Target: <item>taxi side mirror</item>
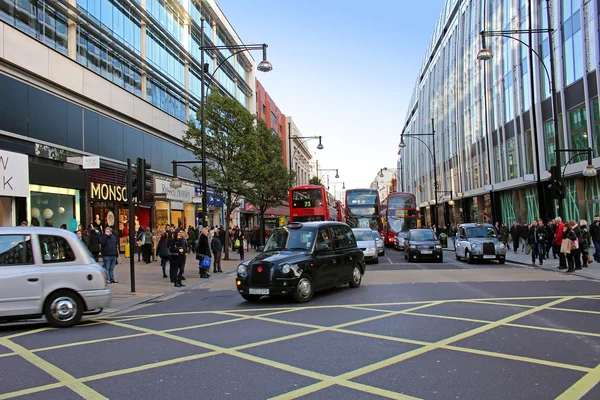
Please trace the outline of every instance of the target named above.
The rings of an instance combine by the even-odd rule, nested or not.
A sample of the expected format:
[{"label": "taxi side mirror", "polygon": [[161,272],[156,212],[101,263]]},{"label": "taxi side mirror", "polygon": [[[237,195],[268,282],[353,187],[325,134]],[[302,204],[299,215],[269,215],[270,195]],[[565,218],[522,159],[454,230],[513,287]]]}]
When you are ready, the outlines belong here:
[{"label": "taxi side mirror", "polygon": [[330,243],[327,241],[320,243],[317,246],[316,250],[319,251],[323,251],[330,250],[331,248]]}]

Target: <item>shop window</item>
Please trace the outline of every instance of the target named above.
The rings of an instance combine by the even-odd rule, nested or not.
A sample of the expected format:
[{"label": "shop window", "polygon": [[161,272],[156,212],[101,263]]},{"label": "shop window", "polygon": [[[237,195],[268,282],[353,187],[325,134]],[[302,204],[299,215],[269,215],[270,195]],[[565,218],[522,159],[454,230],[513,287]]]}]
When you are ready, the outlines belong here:
[{"label": "shop window", "polygon": [[73,251],[67,240],[63,237],[51,235],[39,235],[39,242],[41,250],[43,262],[44,264],[51,263],[58,263],[75,261],[75,256]]},{"label": "shop window", "polygon": [[30,236],[22,235],[0,235],[0,266],[25,265],[33,263],[33,257]]},{"label": "shop window", "polygon": [[56,227],[62,227],[72,231],[76,231],[80,214],[80,195],[78,190],[37,185],[30,185],[30,201],[31,207],[29,216],[31,225],[35,226]]}]

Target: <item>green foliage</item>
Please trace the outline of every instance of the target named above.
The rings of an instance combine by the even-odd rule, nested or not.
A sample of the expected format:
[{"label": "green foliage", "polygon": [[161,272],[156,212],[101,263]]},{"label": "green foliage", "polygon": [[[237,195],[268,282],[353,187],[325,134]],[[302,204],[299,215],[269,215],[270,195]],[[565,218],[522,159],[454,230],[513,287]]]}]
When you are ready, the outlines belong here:
[{"label": "green foliage", "polygon": [[319,185],[324,186],[322,182],[317,176],[314,176],[309,179],[309,184],[315,185]]},{"label": "green foliage", "polygon": [[248,166],[247,176],[248,184],[244,193],[247,200],[259,210],[261,227],[261,243],[263,243],[264,223],[264,214],[268,208],[274,207],[282,204],[287,199],[290,188],[295,180],[295,174],[288,171],[283,162],[282,154],[283,150],[281,139],[270,131],[264,121],[258,119],[255,134],[255,138],[252,142],[254,146],[252,159]]}]

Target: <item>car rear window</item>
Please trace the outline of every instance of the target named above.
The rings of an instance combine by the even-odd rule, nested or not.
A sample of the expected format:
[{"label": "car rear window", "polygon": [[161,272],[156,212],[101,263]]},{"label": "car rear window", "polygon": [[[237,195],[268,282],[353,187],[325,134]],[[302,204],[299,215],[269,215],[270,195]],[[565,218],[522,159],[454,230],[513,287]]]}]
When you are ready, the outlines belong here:
[{"label": "car rear window", "polygon": [[372,241],[374,240],[372,232],[368,231],[354,231],[354,235],[357,241]]},{"label": "car rear window", "polygon": [[31,245],[31,239],[29,235],[0,235],[0,266],[24,265],[33,264],[33,255]]},{"label": "car rear window", "polygon": [[38,235],[42,255],[43,263],[57,263],[75,261],[75,256],[73,251],[67,240],[61,236],[47,235]]}]

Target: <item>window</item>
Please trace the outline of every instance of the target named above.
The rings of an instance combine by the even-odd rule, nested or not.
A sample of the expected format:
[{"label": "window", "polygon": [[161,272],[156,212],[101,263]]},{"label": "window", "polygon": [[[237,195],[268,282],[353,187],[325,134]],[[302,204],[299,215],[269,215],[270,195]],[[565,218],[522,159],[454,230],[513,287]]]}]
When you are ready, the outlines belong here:
[{"label": "window", "polygon": [[33,263],[33,255],[32,253],[30,236],[24,235],[0,235],[0,266],[15,265],[25,265]]},{"label": "window", "polygon": [[563,0],[563,15],[562,28],[563,32],[564,68],[564,78],[567,85],[571,84],[583,76],[583,57],[581,24],[580,5],[580,0]]},{"label": "window", "polygon": [[350,243],[347,237],[343,226],[334,226],[330,227],[331,233],[333,238],[334,248],[338,250],[341,249],[345,249],[349,247]]},{"label": "window", "polygon": [[271,121],[272,127],[276,127],[277,125],[277,117],[275,113],[273,112],[271,112]]},{"label": "window", "polygon": [[356,241],[352,231],[349,227],[343,227],[344,232],[345,230],[346,237],[348,241],[349,247],[355,247],[356,245]]},{"label": "window", "polygon": [[59,236],[47,235],[39,235],[39,240],[43,262],[44,264],[51,263],[70,262],[76,260],[73,251],[68,242],[65,238]]},{"label": "window", "polygon": [[[586,108],[584,107],[568,112],[569,132],[569,149],[579,149],[586,150],[589,146],[588,142],[587,125]],[[572,162],[579,162],[585,160],[585,156],[582,155],[575,158]]]}]

